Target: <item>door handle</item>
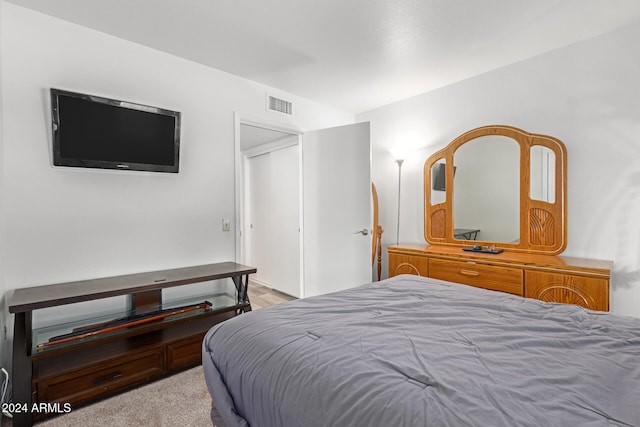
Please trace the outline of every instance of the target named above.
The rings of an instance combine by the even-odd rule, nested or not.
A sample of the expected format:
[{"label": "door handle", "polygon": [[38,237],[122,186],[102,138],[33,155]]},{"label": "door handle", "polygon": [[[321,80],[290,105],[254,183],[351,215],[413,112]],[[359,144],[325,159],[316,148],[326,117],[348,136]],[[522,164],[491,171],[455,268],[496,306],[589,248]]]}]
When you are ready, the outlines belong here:
[{"label": "door handle", "polygon": [[363,236],[367,236],[369,234],[369,230],[367,228],[363,228],[363,229],[358,231],[352,234],[362,234]]}]

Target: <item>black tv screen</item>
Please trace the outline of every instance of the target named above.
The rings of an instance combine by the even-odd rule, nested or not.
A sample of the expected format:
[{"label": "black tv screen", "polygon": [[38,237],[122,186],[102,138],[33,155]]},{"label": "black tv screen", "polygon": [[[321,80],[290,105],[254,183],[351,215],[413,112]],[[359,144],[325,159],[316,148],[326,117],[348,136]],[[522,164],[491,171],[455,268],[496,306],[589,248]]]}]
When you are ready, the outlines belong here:
[{"label": "black tv screen", "polygon": [[51,95],[53,138],[53,162],[55,166],[62,166],[178,173],[179,169],[180,131],[181,113],[174,111],[90,95],[71,92],[52,88]]},{"label": "black tv screen", "polygon": [[[444,191],[446,190],[446,163],[438,163],[438,167],[436,171],[435,177],[433,181],[433,190]],[[456,171],[457,167],[454,165],[454,176]]]}]

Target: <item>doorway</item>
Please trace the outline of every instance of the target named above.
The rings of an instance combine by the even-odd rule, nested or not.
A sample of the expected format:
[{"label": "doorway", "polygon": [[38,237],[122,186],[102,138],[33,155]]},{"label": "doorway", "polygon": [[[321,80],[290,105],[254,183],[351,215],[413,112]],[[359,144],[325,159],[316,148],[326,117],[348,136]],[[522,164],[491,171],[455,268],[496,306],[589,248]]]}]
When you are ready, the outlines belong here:
[{"label": "doorway", "polygon": [[302,294],[301,271],[301,211],[300,151],[298,134],[246,123],[240,123],[239,128],[243,191],[241,238],[241,263],[256,267],[257,273],[251,277],[253,281],[289,295],[300,298]]},{"label": "doorway", "polygon": [[[274,126],[255,120],[248,120],[236,113],[235,151],[236,155],[236,261],[258,268],[257,280],[263,280],[269,286],[294,296],[307,297],[349,288],[371,282],[372,275],[371,256],[371,230],[372,226],[370,164],[371,155],[369,122],[365,122],[305,132],[289,127]],[[299,280],[291,288],[282,288],[276,275],[284,271],[286,275],[282,282],[294,277]],[[278,182],[274,175],[289,176],[279,183],[281,190],[275,191],[265,188],[264,182]],[[296,210],[294,198],[287,198],[290,208],[282,209],[279,205],[286,203],[279,197],[296,193],[297,186],[298,206]],[[276,239],[284,239],[285,232],[277,229],[278,220],[292,237],[289,244],[282,245]],[[248,142],[251,133],[275,136],[274,132],[281,134],[274,140],[260,137]],[[253,191],[269,194],[264,197],[250,196]],[[267,228],[268,238],[258,237]],[[262,262],[256,255],[265,254]],[[285,169],[295,164],[298,169]],[[286,150],[290,147],[296,147],[297,151]],[[269,157],[259,158],[268,153]]]}]

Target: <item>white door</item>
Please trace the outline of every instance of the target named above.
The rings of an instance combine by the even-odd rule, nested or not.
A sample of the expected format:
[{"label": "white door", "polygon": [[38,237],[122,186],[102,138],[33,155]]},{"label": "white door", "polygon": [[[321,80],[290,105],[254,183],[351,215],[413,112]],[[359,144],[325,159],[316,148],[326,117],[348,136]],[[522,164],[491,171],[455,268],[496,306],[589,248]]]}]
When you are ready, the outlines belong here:
[{"label": "white door", "polygon": [[303,163],[303,217],[304,297],[312,296],[340,290],[371,282],[371,229],[370,128],[368,122],[308,132],[303,135],[302,149]]},{"label": "white door", "polygon": [[272,271],[273,265],[270,261],[271,228],[270,165],[270,154],[266,153],[249,159],[248,163],[249,179],[249,224],[247,232],[249,245],[248,264],[256,268],[257,272],[253,279],[270,286],[274,283]]},{"label": "white door", "polygon": [[301,289],[300,282],[300,200],[299,145],[271,151],[271,206],[272,242],[271,246],[274,274],[273,288],[292,296],[299,297]]},{"label": "white door", "polygon": [[300,209],[299,146],[294,145],[249,158],[248,162],[249,178],[249,223],[247,241],[250,242],[248,263],[258,270],[253,279],[274,289],[296,297],[300,297]]}]

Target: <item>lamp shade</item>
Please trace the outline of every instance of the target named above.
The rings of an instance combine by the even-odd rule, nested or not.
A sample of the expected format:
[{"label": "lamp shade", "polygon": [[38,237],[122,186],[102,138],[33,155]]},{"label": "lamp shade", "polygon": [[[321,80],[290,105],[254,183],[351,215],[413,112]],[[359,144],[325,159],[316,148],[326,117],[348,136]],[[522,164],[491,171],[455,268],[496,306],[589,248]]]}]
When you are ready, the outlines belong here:
[{"label": "lamp shade", "polygon": [[390,150],[390,152],[395,161],[400,161],[405,160],[407,157],[407,153],[408,153],[406,149],[399,148],[395,148]]}]

